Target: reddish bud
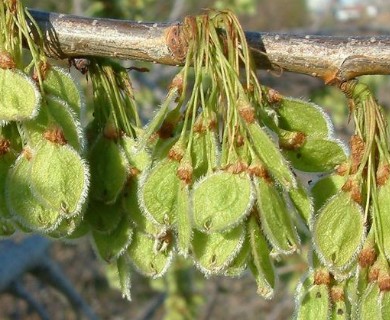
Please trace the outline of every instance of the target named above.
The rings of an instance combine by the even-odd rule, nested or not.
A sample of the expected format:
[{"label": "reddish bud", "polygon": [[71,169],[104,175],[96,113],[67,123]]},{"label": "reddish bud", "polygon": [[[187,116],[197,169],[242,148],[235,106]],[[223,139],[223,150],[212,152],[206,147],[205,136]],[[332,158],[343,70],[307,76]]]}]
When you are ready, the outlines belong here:
[{"label": "reddish bud", "polygon": [[[186,36],[184,28],[182,25],[177,24],[168,28],[166,32],[166,43],[171,53],[176,59],[180,61],[184,61],[188,50],[188,40],[190,39],[186,39]],[[182,88],[178,89],[182,91]]]},{"label": "reddish bud", "polygon": [[376,260],[377,256],[377,254],[374,247],[368,246],[366,247],[364,247],[359,254],[358,258],[359,264],[362,268],[364,268],[372,266]]},{"label": "reddish bud", "polygon": [[115,128],[115,126],[109,124],[105,126],[103,133],[104,137],[109,140],[113,140],[116,141],[121,135],[121,131],[120,133],[119,129]]},{"label": "reddish bud", "polygon": [[43,135],[44,138],[49,141],[56,144],[63,145],[67,144],[67,141],[61,128],[57,127],[56,128],[50,129],[44,132]]},{"label": "reddish bud", "polygon": [[343,288],[338,286],[335,286],[331,288],[330,293],[331,300],[335,303],[340,301],[344,301],[345,297]]},{"label": "reddish bud", "polygon": [[3,69],[12,69],[16,68],[16,64],[12,57],[8,52],[4,51],[0,53],[0,68]]},{"label": "reddish bud", "polygon": [[215,131],[217,127],[217,123],[216,119],[213,119],[209,121],[208,127],[210,131]]},{"label": "reddish bud", "polygon": [[374,264],[370,269],[368,275],[368,281],[371,282],[376,281],[378,278],[380,270],[378,264]]},{"label": "reddish bud", "polygon": [[248,165],[245,163],[240,161],[233,164],[229,164],[225,169],[227,171],[234,174],[238,174],[243,172],[247,170],[248,169]]},{"label": "reddish bud", "polygon": [[10,141],[7,139],[0,139],[0,156],[7,154],[10,150]]},{"label": "reddish bud", "polygon": [[247,172],[252,176],[254,176],[262,178],[268,181],[271,181],[270,176],[267,170],[263,165],[257,164],[253,164],[248,167]]},{"label": "reddish bud", "polygon": [[[41,75],[42,79],[45,79],[48,71],[50,67],[50,64],[47,62],[41,62],[39,65],[39,74]],[[35,68],[33,75],[32,74],[32,79],[37,82],[39,81],[38,73],[36,69]]]},{"label": "reddish bud", "polygon": [[193,129],[194,127],[194,132],[198,133],[202,133],[206,131],[206,128],[204,124],[202,124],[204,123],[200,121],[195,123]]},{"label": "reddish bud", "polygon": [[192,166],[184,165],[182,166],[180,166],[177,171],[177,176],[178,174],[179,179],[183,181],[188,185],[192,182],[193,169]]},{"label": "reddish bud", "polygon": [[329,285],[331,280],[331,277],[329,272],[325,269],[319,269],[315,271],[314,276],[314,284],[319,285]]},{"label": "reddish bud", "polygon": [[267,99],[269,102],[270,103],[279,103],[282,99],[283,98],[281,94],[277,91],[273,89],[269,89],[267,95]]},{"label": "reddish bud", "polygon": [[294,132],[280,138],[279,140],[279,144],[281,148],[288,150],[294,150],[300,148],[305,143],[306,139],[306,135],[302,132]]},{"label": "reddish bud", "polygon": [[352,179],[348,179],[344,184],[341,189],[345,192],[349,192],[351,193],[351,197],[356,203],[361,204],[362,204],[363,199],[362,198],[360,183],[359,185],[358,181]]},{"label": "reddish bud", "polygon": [[29,162],[32,158],[32,153],[31,149],[27,147],[28,148],[24,148],[22,152],[22,154]]},{"label": "reddish bud", "polygon": [[168,158],[175,161],[180,162],[184,156],[185,152],[185,148],[184,148],[180,145],[177,143],[169,150],[168,154]]},{"label": "reddish bud", "polygon": [[380,291],[390,291],[390,276],[388,272],[384,270],[380,270],[378,276],[378,284]]},{"label": "reddish bud", "polygon": [[239,109],[239,113],[242,118],[243,118],[246,123],[253,123],[255,120],[255,111],[253,107],[249,106],[244,106]]},{"label": "reddish bud", "polygon": [[157,132],[160,138],[165,139],[167,139],[173,136],[173,133],[175,126],[173,123],[166,121],[164,121],[160,128]]},{"label": "reddish bud", "polygon": [[242,136],[242,135],[238,133],[236,136],[235,141],[236,146],[239,147],[243,146],[245,142],[244,136]]},{"label": "reddish bud", "polygon": [[347,162],[345,162],[337,166],[335,170],[337,174],[341,176],[345,176],[349,171],[349,163]]},{"label": "reddish bud", "polygon": [[378,167],[376,174],[376,181],[378,186],[381,186],[385,184],[389,177],[390,173],[390,165],[388,164],[380,164]]},{"label": "reddish bud", "polygon": [[140,171],[140,170],[135,167],[130,167],[129,172],[129,176],[131,177],[135,177],[139,175]]},{"label": "reddish bud", "polygon": [[353,135],[351,138],[350,142],[351,152],[352,165],[351,169],[351,173],[356,173],[357,169],[359,166],[361,162],[364,153],[365,145],[364,141],[357,135]]}]

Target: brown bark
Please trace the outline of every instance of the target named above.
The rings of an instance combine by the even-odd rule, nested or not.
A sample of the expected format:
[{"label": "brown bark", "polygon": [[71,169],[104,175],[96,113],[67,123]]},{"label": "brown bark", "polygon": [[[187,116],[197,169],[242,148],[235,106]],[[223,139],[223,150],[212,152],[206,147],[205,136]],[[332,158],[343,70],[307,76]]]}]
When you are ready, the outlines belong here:
[{"label": "brown bark", "polygon": [[[176,52],[186,52],[175,33],[181,30],[181,23],[149,23],[107,19],[89,18],[30,10],[31,14],[36,20],[44,35],[47,53],[51,56],[61,59],[75,57],[102,56],[133,60],[152,61],[159,64],[178,65],[183,63],[182,56]],[[322,78],[325,82],[342,81],[348,80],[357,76],[369,74],[390,74],[390,36],[346,37],[319,36],[253,32],[246,32],[247,39],[255,58],[256,65],[261,69],[288,71],[305,74]]]}]

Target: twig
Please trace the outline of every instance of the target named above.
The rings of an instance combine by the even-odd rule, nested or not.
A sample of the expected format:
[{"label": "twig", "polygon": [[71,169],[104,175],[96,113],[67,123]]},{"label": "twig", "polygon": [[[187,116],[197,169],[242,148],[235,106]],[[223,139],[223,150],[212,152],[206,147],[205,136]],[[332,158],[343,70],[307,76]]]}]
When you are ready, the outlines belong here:
[{"label": "twig", "polygon": [[[148,23],[98,18],[89,18],[30,10],[33,17],[38,23],[44,34],[47,54],[53,57],[63,59],[71,57],[102,56],[133,60],[152,61],[159,64],[178,65],[183,63],[183,57],[175,57],[172,42],[179,50],[185,50],[177,37],[172,37],[173,31],[180,32],[182,25],[178,23]],[[261,69],[282,70],[306,74],[321,78],[326,82],[343,81],[365,74],[390,74],[390,36],[341,37],[301,35],[253,32],[246,32],[248,42],[253,52],[256,65]]]},{"label": "twig", "polygon": [[7,290],[10,294],[23,300],[27,303],[29,308],[37,313],[41,319],[42,320],[50,320],[50,318],[48,314],[41,304],[38,303],[33,297],[26,289],[23,285],[20,280],[15,280],[17,281],[12,282]]},{"label": "twig", "polygon": [[37,235],[35,235],[25,239],[18,243],[14,240],[4,240],[0,242],[0,292],[6,290],[14,280],[20,278],[22,274],[41,264],[44,260],[48,260],[47,251],[50,245],[50,241],[47,239]]},{"label": "twig", "polygon": [[[19,282],[23,274],[27,272],[31,272],[41,280],[46,281],[63,294],[64,294],[73,307],[76,312],[82,311],[89,319],[94,320],[98,319],[89,306],[75,290],[73,286],[58,267],[51,259],[48,255],[47,251],[51,243],[48,239],[38,235],[34,235],[18,241],[12,239],[0,241],[0,293],[5,291],[10,292],[24,299],[32,306],[39,306],[31,298]],[[37,308],[34,309],[38,312]]]},{"label": "twig", "polygon": [[164,293],[160,293],[150,302],[146,308],[142,313],[143,314],[136,319],[143,320],[151,320],[156,312],[162,305],[163,304],[166,297],[166,294]]},{"label": "twig", "polygon": [[64,275],[63,273],[55,263],[50,260],[44,262],[44,264],[40,265],[31,272],[36,276],[42,281],[46,282],[52,286],[64,295],[71,304],[76,312],[78,313],[81,311],[88,319],[93,320],[97,320],[98,318],[94,313],[90,307],[77,292],[74,287]]}]

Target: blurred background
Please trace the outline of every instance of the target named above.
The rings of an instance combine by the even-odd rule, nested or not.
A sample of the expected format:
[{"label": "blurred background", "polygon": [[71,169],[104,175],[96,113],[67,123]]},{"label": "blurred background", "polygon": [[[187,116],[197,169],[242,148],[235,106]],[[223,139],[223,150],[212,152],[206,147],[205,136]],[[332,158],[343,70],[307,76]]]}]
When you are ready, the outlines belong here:
[{"label": "blurred background", "polygon": [[[178,21],[187,15],[201,13],[203,9],[212,7],[220,9],[230,8],[237,14],[245,30],[258,31],[332,35],[377,35],[390,33],[390,2],[386,0],[217,0],[117,0],[110,1],[86,0],[59,1],[51,0],[30,0],[23,3],[28,7],[41,10],[89,16],[159,22]],[[114,276],[109,266],[97,258],[87,237],[72,243],[54,242],[50,244],[47,258],[53,260],[73,286],[100,319],[118,320],[123,319],[163,319],[167,279],[150,281],[134,272],[132,276],[132,303],[124,299],[113,280]],[[280,281],[275,298],[271,301],[264,300],[256,294],[256,285],[249,273],[236,280],[220,277],[205,278],[197,271],[191,268],[194,315],[194,319],[265,319],[274,320],[291,318],[294,307],[294,289],[300,278],[296,275],[303,273],[307,265],[304,259],[294,256],[277,264]],[[313,101],[321,106],[330,114],[341,137],[354,129],[348,127],[348,110],[344,97],[335,89],[325,86],[322,81],[308,76],[285,73],[271,73],[263,70],[258,72],[261,82],[278,90],[283,94]],[[124,66],[148,67],[149,73],[132,73],[136,98],[143,116],[147,118],[165,96],[169,80],[177,72],[178,68],[133,61],[123,61]],[[26,291],[31,297],[47,310],[50,319],[77,319],[68,300],[57,290],[42,283],[36,276],[26,273],[22,280]],[[21,299],[13,292],[1,292],[0,297],[0,320],[32,320],[41,318],[31,310],[25,298]],[[390,104],[390,76],[367,76],[363,79],[375,92],[379,101],[387,111]],[[86,79],[75,73],[81,85],[87,87]],[[0,242],[0,255],[8,248]],[[21,235],[15,235],[16,241],[21,241]],[[12,258],[12,252],[7,255]]]}]

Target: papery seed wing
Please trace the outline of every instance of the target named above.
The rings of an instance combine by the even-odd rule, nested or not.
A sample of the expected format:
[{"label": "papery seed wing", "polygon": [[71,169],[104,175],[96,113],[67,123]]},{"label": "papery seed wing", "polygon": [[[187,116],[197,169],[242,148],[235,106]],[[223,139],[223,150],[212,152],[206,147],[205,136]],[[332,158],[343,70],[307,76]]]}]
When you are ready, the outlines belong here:
[{"label": "papery seed wing", "polygon": [[253,205],[254,197],[251,180],[247,174],[234,174],[227,172],[220,171],[213,174],[208,175],[194,186],[193,195],[193,204],[192,202],[194,226],[203,232],[222,232],[231,229],[240,223],[250,211]]},{"label": "papery seed wing", "polygon": [[217,163],[217,149],[216,138],[214,133],[210,131],[199,133],[195,133],[192,141],[191,158],[192,156],[193,174],[194,178],[197,179],[205,175],[208,171],[210,172],[216,167]]},{"label": "papery seed wing", "polygon": [[384,320],[386,319],[390,319],[390,292],[388,291],[382,291],[380,294],[380,301],[379,301],[382,319]]},{"label": "papery seed wing", "polygon": [[16,158],[15,154],[12,152],[7,152],[6,154],[2,155],[0,155],[0,218],[4,218],[5,219],[10,218],[10,213],[7,207],[6,202],[5,194],[6,192],[5,188],[6,184],[6,179],[8,172],[10,169],[13,163],[15,162]]},{"label": "papery seed wing", "polygon": [[85,138],[78,119],[67,103],[55,96],[46,96],[39,113],[38,116],[31,120],[23,121],[21,127],[24,137],[28,142],[30,146],[38,147],[46,140],[45,137],[50,130],[61,130],[61,134],[63,135],[64,142],[68,144],[81,153],[85,146]]},{"label": "papery seed wing", "polygon": [[46,205],[66,217],[70,217],[79,214],[86,199],[89,185],[89,169],[86,163],[75,150],[67,145],[59,145],[47,141],[37,150],[31,161],[31,172],[30,179],[31,190],[35,197],[39,198]]},{"label": "papery seed wing", "polygon": [[23,154],[19,156],[14,165],[8,172],[6,183],[6,201],[8,209],[13,217],[22,225],[37,232],[46,232],[54,230],[57,227],[61,220],[60,210],[53,210],[41,203],[33,194],[30,187],[31,167],[31,163]]},{"label": "papery seed wing", "polygon": [[321,320],[325,320],[329,319],[331,307],[328,288],[326,285],[314,285],[309,288],[302,300],[297,312],[296,320],[303,320],[312,319]]},{"label": "papery seed wing", "polygon": [[309,224],[310,217],[312,216],[314,209],[313,200],[310,196],[308,190],[303,187],[301,183],[298,182],[297,187],[295,188],[291,188],[288,192],[290,199],[298,213],[303,220],[306,224]]},{"label": "papery seed wing", "polygon": [[128,176],[128,163],[124,152],[119,144],[102,136],[100,136],[92,146],[89,155],[89,161],[91,168],[91,197],[109,204],[114,203],[121,192],[124,186]]},{"label": "papery seed wing", "polygon": [[2,92],[0,96],[0,121],[21,121],[34,118],[38,113],[41,102],[41,95],[36,85],[32,79],[22,72],[16,69],[0,69],[0,81]]},{"label": "papery seed wing", "polygon": [[82,103],[81,99],[81,95],[77,85],[74,80],[71,76],[66,70],[56,66],[51,66],[47,72],[43,81],[43,85],[45,92],[52,95],[60,98],[68,103],[75,114],[79,115]]},{"label": "papery seed wing", "polygon": [[139,186],[139,182],[137,177],[133,177],[128,179],[122,193],[121,200],[122,207],[126,214],[138,230],[151,235],[157,234],[160,228],[143,214],[139,206],[137,193]]},{"label": "papery seed wing", "polygon": [[332,320],[346,320],[350,319],[349,315],[349,311],[348,309],[345,301],[337,301],[337,302],[332,304],[332,312],[330,318]]},{"label": "papery seed wing", "polygon": [[[67,238],[76,232],[76,231],[80,227],[83,222],[83,215],[81,214],[74,217],[68,218],[63,218],[57,227],[52,231],[46,235],[52,238],[57,239]],[[85,229],[85,233],[88,231],[86,227]]]},{"label": "papery seed wing", "polygon": [[246,238],[240,251],[231,264],[224,272],[223,274],[226,276],[233,277],[237,277],[239,276],[247,269],[248,261],[250,258],[250,252],[251,248],[248,239]]},{"label": "papery seed wing", "polygon": [[299,170],[307,172],[325,172],[333,170],[339,164],[347,160],[346,148],[339,140],[321,139],[311,139],[307,138],[303,145],[293,150],[283,150],[283,154],[293,167]]},{"label": "papery seed wing", "polygon": [[193,234],[192,227],[192,222],[190,216],[190,195],[188,186],[181,181],[178,187],[177,202],[177,226],[176,224],[177,232],[177,246],[179,253],[186,257],[190,249]]},{"label": "papery seed wing", "polygon": [[111,205],[106,204],[95,200],[90,200],[87,209],[85,213],[85,218],[89,225],[90,225],[91,229],[99,232],[108,234],[114,232],[115,228],[116,230],[122,218],[125,215],[120,203],[117,202]]},{"label": "papery seed wing", "polygon": [[141,150],[137,148],[137,143],[134,139],[127,136],[125,136],[120,139],[121,146],[122,146],[125,153],[128,161],[131,166],[136,168],[141,172],[143,171],[150,166],[151,162],[151,157],[149,153],[148,153],[146,149],[141,149]]},{"label": "papery seed wing", "polygon": [[331,268],[339,269],[340,271],[345,270],[353,263],[359,250],[362,246],[365,238],[365,232],[363,212],[361,206],[352,199],[349,193],[341,191],[327,201],[314,219],[312,230],[313,230],[313,242],[321,261]]},{"label": "papery seed wing", "polygon": [[285,254],[294,252],[299,247],[299,239],[283,196],[278,191],[274,183],[261,178],[255,178],[255,183],[257,195],[257,202],[262,229],[265,235],[275,250]]},{"label": "papery seed wing", "polygon": [[127,249],[131,242],[132,238],[133,230],[127,217],[123,217],[122,219],[115,229],[110,233],[101,233],[97,231],[92,231],[93,240],[96,250],[100,257],[107,262],[111,262],[115,260],[124,253]]},{"label": "papery seed wing", "polygon": [[131,291],[130,293],[131,285],[131,277],[130,279],[131,271],[130,262],[127,256],[128,255],[121,255],[117,260],[117,268],[119,280],[119,282],[121,289],[122,293],[122,297],[128,299],[126,300],[131,301]]},{"label": "papery seed wing", "polygon": [[375,281],[371,283],[369,283],[367,287],[363,293],[359,301],[358,312],[358,319],[367,320],[376,319],[380,319],[381,314],[380,303],[380,293],[378,285]]},{"label": "papery seed wing", "polygon": [[312,286],[314,282],[314,269],[310,268],[300,279],[297,285],[295,292],[294,301],[295,299],[295,311],[299,310],[300,307],[303,300],[306,295],[306,294]]},{"label": "papery seed wing", "polygon": [[265,165],[268,170],[281,185],[288,190],[289,189],[296,186],[296,181],[292,172],[291,171],[287,162],[275,144],[268,135],[258,124],[252,123],[247,126],[252,139],[253,147],[258,155]]},{"label": "papery seed wing", "polygon": [[301,132],[308,136],[318,138],[328,138],[333,132],[333,127],[329,117],[319,106],[312,103],[297,99],[291,98],[283,97],[276,109],[278,116],[278,126],[284,130]]},{"label": "papery seed wing", "polygon": [[383,241],[383,245],[384,253],[387,259],[390,259],[390,234],[389,230],[390,222],[390,179],[388,179],[385,184],[379,187],[377,193],[377,206],[378,210],[377,214],[379,219],[378,224],[380,230],[376,231],[382,236]]},{"label": "papery seed wing", "polygon": [[159,162],[149,172],[145,172],[141,178],[140,187],[138,197],[140,206],[145,215],[157,224],[164,225],[170,225],[174,223],[176,219],[177,192],[180,181],[176,173],[178,168],[179,163],[171,160],[167,160]]},{"label": "papery seed wing", "polygon": [[156,278],[161,277],[167,270],[171,262],[173,254],[171,248],[167,248],[167,250],[161,251],[155,251],[155,239],[152,237],[136,230],[135,230],[133,234],[133,238],[131,243],[128,249],[127,248],[127,253],[137,270],[144,275],[149,277]]},{"label": "papery seed wing", "polygon": [[261,230],[254,216],[251,216],[248,221],[247,230],[248,228],[248,237],[250,248],[250,253],[249,266],[255,278],[258,288],[256,292],[268,300],[273,297],[276,284],[276,275],[270,254],[270,250],[267,242],[263,235]]},{"label": "papery seed wing", "polygon": [[243,245],[245,237],[245,232],[244,227],[241,225],[225,233],[215,233],[207,234],[194,230],[194,234],[192,244],[194,258],[197,266],[205,275],[218,274],[222,274],[231,264],[240,251]]},{"label": "papery seed wing", "polygon": [[314,204],[314,210],[317,211],[333,196],[339,191],[346,181],[346,177],[335,174],[331,174],[322,178],[315,182],[310,191],[311,195],[313,196]]},{"label": "papery seed wing", "polygon": [[47,108],[49,113],[56,123],[60,125],[64,135],[69,145],[70,145],[78,151],[81,152],[85,149],[86,140],[77,115],[76,115],[67,102],[61,99],[54,96],[47,96],[45,100],[47,104]]}]

